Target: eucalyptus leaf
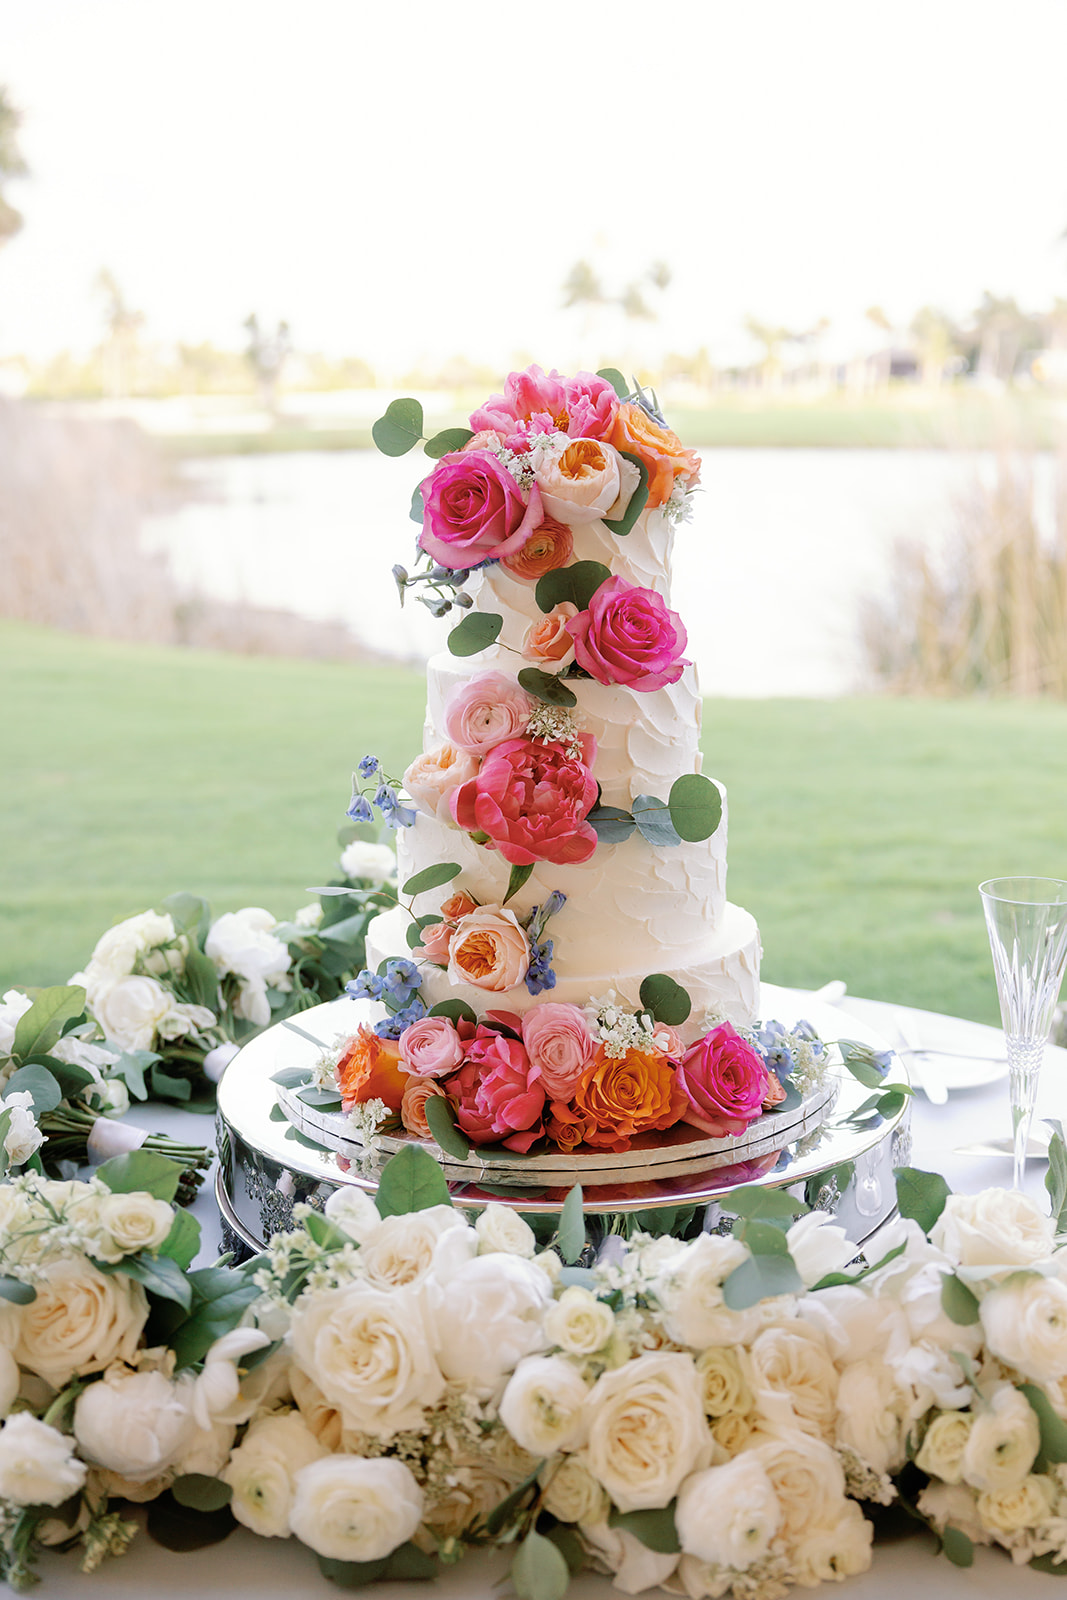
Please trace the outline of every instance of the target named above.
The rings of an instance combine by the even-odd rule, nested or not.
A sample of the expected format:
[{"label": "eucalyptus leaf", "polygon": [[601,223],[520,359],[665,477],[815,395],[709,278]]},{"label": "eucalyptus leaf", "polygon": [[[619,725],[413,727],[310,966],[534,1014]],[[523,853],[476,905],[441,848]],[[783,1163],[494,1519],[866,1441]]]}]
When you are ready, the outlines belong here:
[{"label": "eucalyptus leaf", "polygon": [[188,1269],[195,1258],[200,1244],[200,1223],[188,1210],[179,1209],[174,1212],[174,1219],[168,1234],[159,1248],[159,1254],[170,1258],[183,1270]]},{"label": "eucalyptus leaf", "polygon": [[425,516],[425,510],[423,494],[423,485],[421,481],[414,489],[411,499],[409,514],[409,519],[421,526],[424,522]]},{"label": "eucalyptus leaf", "polygon": [[594,1292],[597,1284],[596,1276],[591,1268],[565,1265],[561,1270],[559,1276],[560,1284],[564,1287],[582,1287]]},{"label": "eucalyptus leaf", "polygon": [[284,1088],[292,1088],[307,1085],[309,1081],[309,1067],[294,1067],[282,1068],[270,1077],[270,1081],[279,1085]]},{"label": "eucalyptus leaf", "polygon": [[510,1568],[510,1578],[520,1600],[563,1600],[569,1585],[570,1572],[563,1554],[552,1541],[532,1529],[517,1549]]},{"label": "eucalyptus leaf", "polygon": [[432,1016],[446,1016],[454,1022],[465,1020],[473,1023],[477,1023],[477,1014],[469,1004],[458,999],[453,998],[439,1002],[431,1008],[428,1014]]},{"label": "eucalyptus leaf", "polygon": [[463,870],[459,863],[451,862],[444,862],[432,865],[408,878],[402,886],[401,893],[414,896],[450,882]]},{"label": "eucalyptus leaf", "polygon": [[503,618],[499,614],[472,611],[467,613],[448,635],[447,644],[449,651],[457,657],[469,657],[486,649],[496,641],[503,625]]},{"label": "eucalyptus leaf", "polygon": [[620,400],[626,400],[629,395],[629,388],[623,375],[617,368],[607,367],[603,369],[598,369],[596,375],[611,384]]},{"label": "eucalyptus leaf", "polygon": [[686,990],[667,974],[655,973],[645,978],[641,984],[639,994],[641,1005],[655,1020],[671,1026],[679,1026],[687,1020],[692,1010],[691,998]]},{"label": "eucalyptus leaf", "polygon": [[426,914],[416,918],[407,925],[405,935],[408,947],[413,950],[422,943],[422,934],[424,929],[441,921],[440,915],[434,914]]},{"label": "eucalyptus leaf", "polygon": [[647,504],[649,496],[648,484],[649,480],[648,470],[644,462],[634,453],[627,451],[620,451],[621,455],[638,469],[639,481],[633,492],[621,517],[614,520],[606,518],[602,519],[605,526],[617,537],[627,536]]},{"label": "eucalyptus leaf", "polygon": [[470,1145],[460,1129],[456,1126],[454,1110],[445,1095],[431,1094],[425,1099],[423,1110],[431,1134],[442,1151],[464,1162],[470,1155]]},{"label": "eucalyptus leaf", "polygon": [[214,1011],[219,1010],[219,977],[214,962],[202,950],[192,945],[184,962],[183,981],[193,1003]]},{"label": "eucalyptus leaf", "polygon": [[433,460],[438,460],[448,453],[461,450],[474,436],[472,429],[456,427],[440,431],[427,441],[424,446],[424,453]]},{"label": "eucalyptus leaf", "polygon": [[147,1532],[155,1542],[172,1551],[183,1552],[203,1548],[220,1542],[229,1536],[238,1525],[228,1505],[213,1512],[200,1512],[180,1504],[168,1489],[149,1504],[147,1516]]},{"label": "eucalyptus leaf", "polygon": [[764,1188],[757,1185],[749,1185],[732,1190],[726,1198],[726,1206],[729,1211],[747,1219],[792,1218],[805,1213],[810,1209],[806,1203],[780,1189]]},{"label": "eucalyptus leaf", "polygon": [[[75,1098],[87,1087],[96,1081],[91,1072],[75,1064],[62,1061],[55,1057],[47,1054],[34,1055],[25,1066],[38,1066],[46,1069],[58,1085],[63,1099]],[[5,1087],[4,1093],[11,1088],[15,1074]],[[110,1069],[113,1076],[114,1069]]]},{"label": "eucalyptus leaf", "polygon": [[547,614],[558,604],[568,602],[574,604],[580,612],[586,610],[595,592],[611,575],[609,567],[601,562],[588,560],[575,563],[567,567],[555,569],[545,574],[538,580],[535,590],[535,599],[540,610]]},{"label": "eucalyptus leaf", "polygon": [[192,1473],[176,1477],[171,1486],[171,1492],[179,1505],[202,1512],[214,1512],[229,1504],[232,1497],[232,1487],[216,1477],[198,1473]]},{"label": "eucalyptus leaf", "polygon": [[557,1232],[557,1244],[562,1260],[571,1265],[577,1263],[585,1246],[586,1236],[582,1186],[576,1183],[569,1190],[561,1210]]},{"label": "eucalyptus leaf", "polygon": [[1058,1233],[1067,1229],[1067,1147],[1061,1122],[1054,1118],[1045,1118],[1045,1122],[1052,1132],[1048,1152],[1048,1167],[1045,1178],[1045,1186],[1050,1196],[1052,1219]]},{"label": "eucalyptus leaf", "polygon": [[675,1511],[676,1501],[672,1501],[667,1507],[644,1509],[624,1513],[613,1508],[609,1515],[609,1526],[628,1532],[648,1548],[660,1554],[673,1554],[679,1552],[681,1548],[675,1521]]},{"label": "eucalyptus leaf", "polygon": [[533,697],[548,705],[570,708],[577,704],[577,698],[559,676],[533,667],[528,667],[520,670],[517,676],[519,684]]},{"label": "eucalyptus leaf", "polygon": [[671,822],[681,839],[691,842],[698,842],[711,837],[719,827],[722,817],[722,796],[717,786],[698,772],[681,775],[672,785],[668,800]]},{"label": "eucalyptus leaf", "polygon": [[211,923],[211,912],[209,903],[205,898],[186,891],[179,891],[168,896],[163,900],[159,909],[170,916],[177,932],[191,934],[195,943],[199,944],[206,935]]},{"label": "eucalyptus leaf", "polygon": [[870,1049],[859,1042],[844,1039],[837,1041],[843,1064],[847,1069],[860,1083],[869,1088],[881,1088],[885,1075],[869,1061]]},{"label": "eucalyptus leaf", "polygon": [[676,846],[682,842],[673,824],[667,804],[656,797],[648,795],[638,795],[632,802],[634,820],[643,837],[653,846]]},{"label": "eucalyptus leaf", "polygon": [[189,1079],[166,1073],[158,1062],[152,1065],[149,1071],[149,1084],[152,1095],[158,1099],[179,1103],[189,1101],[192,1095],[192,1085]]},{"label": "eucalyptus leaf", "polygon": [[901,1167],[894,1170],[898,1205],[902,1217],[915,1220],[923,1231],[928,1234],[942,1213],[948,1197],[952,1191],[942,1175],[908,1167]]},{"label": "eucalyptus leaf", "polygon": [[382,1170],[375,1201],[381,1216],[404,1215],[439,1205],[451,1205],[452,1201],[441,1168],[428,1151],[414,1144],[407,1144],[392,1157]]},{"label": "eucalyptus leaf", "polygon": [[312,1241],[324,1249],[331,1250],[340,1249],[351,1242],[349,1236],[330,1219],[312,1209],[304,1219],[304,1227]]},{"label": "eucalyptus leaf", "polygon": [[77,985],[52,986],[38,995],[28,1010],[18,1019],[10,1053],[19,1060],[48,1052],[59,1041],[66,1023],[82,1014],[85,1008],[85,988]]},{"label": "eucalyptus leaf", "polygon": [[30,1093],[34,1113],[38,1118],[42,1113],[55,1109],[64,1099],[63,1092],[53,1073],[41,1065],[30,1065],[21,1068],[14,1073],[4,1086],[2,1091],[5,1098],[14,1092]]},{"label": "eucalyptus leaf", "polygon": [[176,1194],[182,1171],[180,1164],[155,1152],[140,1149],[113,1157],[98,1167],[95,1176],[113,1193],[145,1192],[160,1200],[171,1202]]},{"label": "eucalyptus leaf", "polygon": [[782,1255],[754,1255],[729,1274],[723,1285],[724,1302],[732,1310],[744,1310],[766,1298],[788,1293],[797,1293],[803,1290],[803,1282],[789,1253]]},{"label": "eucalyptus leaf", "polygon": [[106,1275],[121,1274],[141,1283],[148,1292],[158,1298],[174,1302],[187,1312],[192,1307],[192,1288],[186,1272],[173,1258],[162,1254],[155,1257],[144,1255],[127,1256],[117,1263],[96,1263],[98,1269]]},{"label": "eucalyptus leaf", "polygon": [[586,819],[594,828],[600,843],[614,844],[622,842],[634,833],[636,826],[632,814],[620,808],[597,806],[592,809]]},{"label": "eucalyptus leaf", "polygon": [[743,1218],[734,1231],[755,1256],[768,1256],[785,1257],[790,1254],[785,1234],[786,1218],[779,1215],[771,1219]]},{"label": "eucalyptus leaf", "polygon": [[952,1322],[962,1326],[975,1325],[979,1320],[979,1302],[969,1287],[954,1273],[942,1272],[941,1307]]},{"label": "eucalyptus leaf", "polygon": [[1037,1417],[1040,1426],[1041,1452],[1048,1462],[1056,1463],[1067,1461],[1067,1424],[1057,1414],[1043,1389],[1033,1384],[1025,1383],[1017,1386],[1019,1390],[1026,1398]]},{"label": "eucalyptus leaf", "polygon": [[335,1090],[313,1086],[309,1086],[296,1091],[296,1098],[314,1109],[329,1111],[340,1109],[342,1101],[340,1094]]},{"label": "eucalyptus leaf", "polygon": [[37,1290],[31,1285],[9,1275],[0,1275],[0,1298],[14,1304],[23,1305],[32,1303],[37,1298]]},{"label": "eucalyptus leaf", "polygon": [[505,905],[523,886],[531,875],[534,869],[534,863],[526,864],[512,864],[507,889],[501,904]]},{"label": "eucalyptus leaf", "polygon": [[947,1523],[941,1535],[943,1553],[954,1565],[964,1568],[972,1566],[974,1559],[974,1545],[971,1538],[953,1525]]},{"label": "eucalyptus leaf", "polygon": [[399,457],[409,452],[423,437],[424,418],[421,404],[415,398],[399,398],[390,403],[382,417],[375,421],[372,427],[372,436],[375,444],[380,451],[388,456]]}]

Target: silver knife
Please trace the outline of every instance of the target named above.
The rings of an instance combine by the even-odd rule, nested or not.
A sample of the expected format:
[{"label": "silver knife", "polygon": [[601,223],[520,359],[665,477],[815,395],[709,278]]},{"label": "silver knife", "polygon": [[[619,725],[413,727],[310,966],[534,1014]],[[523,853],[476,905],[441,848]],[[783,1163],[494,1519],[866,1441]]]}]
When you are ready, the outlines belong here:
[{"label": "silver knife", "polygon": [[943,1077],[926,1057],[913,1032],[910,1019],[900,1012],[894,1011],[894,1021],[897,1032],[905,1048],[903,1053],[909,1057],[909,1068],[930,1103],[940,1105],[946,1104],[948,1097],[947,1086]]}]

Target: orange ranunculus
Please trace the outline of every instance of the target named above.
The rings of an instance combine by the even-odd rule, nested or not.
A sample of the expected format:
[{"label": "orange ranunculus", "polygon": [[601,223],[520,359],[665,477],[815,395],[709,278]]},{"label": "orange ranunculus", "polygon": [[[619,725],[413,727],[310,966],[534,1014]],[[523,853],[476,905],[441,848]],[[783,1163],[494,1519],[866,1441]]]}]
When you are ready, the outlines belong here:
[{"label": "orange ranunculus", "polygon": [[337,1065],[336,1075],[342,1098],[342,1110],[347,1113],[357,1104],[379,1098],[394,1112],[400,1112],[407,1075],[399,1068],[399,1047],[397,1041],[379,1038],[369,1027],[361,1024],[356,1034],[349,1040]]},{"label": "orange ranunculus", "polygon": [[545,1130],[548,1137],[565,1153],[569,1153],[582,1143],[591,1125],[585,1117],[578,1114],[570,1104],[560,1101],[552,1101],[550,1105],[551,1114],[545,1120]]},{"label": "orange ranunculus", "polygon": [[638,404],[626,403],[620,406],[610,441],[618,450],[635,454],[646,466],[649,476],[649,507],[656,507],[665,503],[670,496],[675,476],[685,476],[696,482],[699,476],[700,458],[696,453],[685,448],[674,432],[658,424]]},{"label": "orange ranunculus", "polygon": [[647,1053],[632,1048],[621,1058],[608,1057],[601,1046],[580,1080],[573,1096],[573,1107],[590,1125],[585,1136],[587,1143],[595,1147],[624,1148],[630,1137],[646,1132],[664,1130],[679,1121],[688,1102],[670,1063],[659,1051]]},{"label": "orange ranunculus", "polygon": [[442,919],[449,922],[456,922],[462,917],[477,909],[478,903],[467,891],[458,891],[444,901],[440,909]]},{"label": "orange ranunculus", "polygon": [[567,565],[573,553],[573,535],[569,527],[553,518],[547,516],[530,535],[523,546],[512,555],[501,558],[500,565],[515,577],[535,581],[550,571]]},{"label": "orange ranunculus", "polygon": [[412,1075],[407,1078],[401,1105],[401,1118],[404,1128],[415,1137],[422,1139],[433,1138],[425,1114],[425,1105],[428,1098],[435,1096],[444,1096],[445,1091],[436,1080]]}]

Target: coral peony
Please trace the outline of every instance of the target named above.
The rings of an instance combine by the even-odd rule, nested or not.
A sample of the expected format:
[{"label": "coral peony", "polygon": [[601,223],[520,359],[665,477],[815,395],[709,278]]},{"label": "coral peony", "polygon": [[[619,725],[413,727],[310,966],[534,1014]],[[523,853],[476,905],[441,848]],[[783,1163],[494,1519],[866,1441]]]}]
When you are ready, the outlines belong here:
[{"label": "coral peony", "polygon": [[573,554],[573,536],[569,527],[553,518],[547,516],[518,551],[501,559],[500,564],[513,576],[523,580],[536,581],[550,571],[565,567],[570,561]]},{"label": "coral peony", "polygon": [[667,1059],[658,1052],[646,1053],[632,1048],[621,1058],[609,1057],[601,1046],[592,1063],[578,1082],[572,1098],[575,1111],[587,1120],[586,1142],[595,1147],[621,1150],[627,1148],[632,1137],[641,1133],[666,1129],[682,1119],[687,1103],[675,1070]]},{"label": "coral peony", "polygon": [[625,403],[620,405],[609,440],[619,451],[633,453],[645,464],[649,475],[649,507],[659,507],[670,497],[676,476],[695,483],[699,479],[700,459],[693,451],[686,449],[673,431],[656,422],[637,404]]},{"label": "coral peony", "polygon": [[596,831],[585,819],[597,798],[597,785],[590,768],[595,755],[595,740],[582,734],[583,761],[574,759],[560,743],[518,738],[497,745],[485,759],[478,775],[453,792],[451,804],[454,820],[468,832],[482,832],[510,863],[524,865],[546,860],[561,865],[585,861],[593,854],[597,843]]},{"label": "coral peony", "polygon": [[714,1137],[739,1134],[758,1116],[770,1088],[767,1072],[760,1055],[726,1022],[711,1030],[689,1048],[678,1067],[678,1080],[686,1097],[683,1119]]},{"label": "coral peony", "polygon": [[687,642],[687,633],[677,613],[668,609],[661,597],[653,590],[629,584],[616,575],[605,580],[594,593],[587,608],[565,624],[574,641],[576,663],[603,685],[619,684],[641,692],[651,692],[678,681],[688,662],[682,654]]},{"label": "coral peony", "polygon": [[580,371],[573,379],[564,379],[554,370],[548,375],[536,364],[523,371],[509,374],[503,395],[494,395],[469,418],[472,429],[499,432],[509,436],[529,424],[532,433],[563,432],[571,436],[602,440],[612,431],[619,408],[618,399],[611,384],[595,374]]},{"label": "coral peony", "polygon": [[509,1148],[525,1152],[544,1131],[541,1119],[546,1097],[538,1069],[532,1066],[523,1044],[480,1024],[467,1048],[467,1058],[462,1068],[445,1083],[446,1091],[455,1104],[457,1125],[476,1144],[500,1139]]},{"label": "coral peony", "polygon": [[465,570],[519,550],[543,518],[539,491],[535,483],[527,499],[498,457],[490,451],[472,451],[447,454],[423,485],[424,518],[419,544],[438,564],[453,570]]},{"label": "coral peony", "polygon": [[379,1098],[393,1111],[399,1112],[407,1076],[400,1066],[398,1043],[394,1040],[382,1039],[362,1023],[356,1034],[349,1039],[336,1067],[336,1080],[342,1096],[342,1110],[347,1113],[357,1104]]}]

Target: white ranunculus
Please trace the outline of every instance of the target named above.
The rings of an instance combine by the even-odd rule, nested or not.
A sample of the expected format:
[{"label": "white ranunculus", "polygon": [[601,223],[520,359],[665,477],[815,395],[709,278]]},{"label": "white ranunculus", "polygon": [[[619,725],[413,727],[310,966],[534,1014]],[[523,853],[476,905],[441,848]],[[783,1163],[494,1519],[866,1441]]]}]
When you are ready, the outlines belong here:
[{"label": "white ranunculus", "polygon": [[237,1327],[215,1340],[205,1355],[203,1371],[196,1377],[193,1401],[193,1411],[198,1426],[204,1430],[210,1429],[218,1419],[233,1423],[244,1422],[252,1413],[254,1402],[242,1400],[239,1368],[242,1358],[271,1344],[269,1335],[257,1328]]},{"label": "white ranunculus", "polygon": [[[433,1326],[426,1313],[422,1286],[412,1285],[388,1291],[375,1290],[359,1281],[309,1295],[294,1308],[292,1323],[294,1361],[316,1382],[328,1403],[340,1412],[347,1427],[381,1438],[421,1425],[425,1408],[438,1402],[446,1383],[434,1354]],[[491,1327],[485,1331],[491,1340],[494,1331]]]},{"label": "white ranunculus", "polygon": [[1054,1514],[1058,1497],[1056,1486],[1049,1477],[1042,1475],[1029,1475],[1020,1483],[1012,1487],[988,1490],[978,1495],[977,1512],[984,1526],[1002,1535],[1010,1536],[1048,1521]]},{"label": "white ranunculus", "polygon": [[948,1484],[955,1484],[961,1481],[963,1458],[975,1416],[969,1411],[947,1410],[939,1412],[928,1427],[921,1446],[915,1457],[917,1466],[931,1477],[939,1479]]},{"label": "white ranunculus", "polygon": [[1040,1429],[1037,1417],[1025,1396],[1007,1382],[994,1392],[988,1407],[976,1413],[962,1456],[961,1471],[964,1480],[978,1490],[1008,1490],[1016,1488],[1029,1473],[1040,1447]]},{"label": "white ranunculus", "polygon": [[[892,1254],[892,1259],[868,1274],[863,1286],[866,1291],[881,1297],[898,1297],[903,1287],[920,1267],[932,1261],[936,1262],[945,1270],[951,1265],[944,1253],[933,1245],[915,1220],[898,1216],[879,1230],[876,1248],[881,1261]],[[893,1255],[898,1249],[902,1253]]]},{"label": "white ranunculus", "polygon": [[608,1497],[579,1456],[570,1455],[564,1457],[558,1466],[549,1463],[542,1476],[544,1487],[543,1505],[546,1511],[560,1521],[570,1523],[598,1523],[606,1521],[610,1508]]},{"label": "white ranunculus", "polygon": [[977,1498],[974,1491],[963,1484],[930,1483],[919,1493],[917,1508],[923,1516],[927,1517],[938,1532],[943,1533],[946,1526],[950,1524],[976,1543],[987,1545],[992,1543],[992,1535],[982,1524],[977,1509]]},{"label": "white ranunculus", "polygon": [[11,1167],[23,1165],[44,1142],[44,1136],[40,1131],[33,1115],[33,1096],[27,1091],[12,1091],[0,1103],[0,1112],[10,1111],[10,1123],[3,1139],[3,1147]]},{"label": "white ranunculus", "polygon": [[582,1356],[591,1355],[604,1348],[613,1336],[615,1325],[615,1317],[611,1307],[598,1300],[592,1292],[578,1285],[573,1285],[564,1289],[555,1303],[550,1306],[544,1318],[544,1331],[549,1342],[569,1354]]},{"label": "white ranunculus", "polygon": [[174,1213],[170,1205],[142,1191],[101,1195],[96,1212],[97,1240],[93,1252],[96,1257],[109,1263],[117,1262],[127,1255],[143,1250],[155,1252],[166,1239],[174,1222]]},{"label": "white ranunculus", "polygon": [[789,1545],[795,1544],[809,1529],[834,1525],[839,1515],[845,1488],[843,1469],[835,1452],[820,1440],[794,1429],[780,1429],[750,1447],[769,1477],[782,1509],[781,1535]]},{"label": "white ranunculus", "polygon": [[800,1217],[786,1232],[786,1242],[798,1271],[806,1287],[810,1288],[824,1276],[839,1271],[857,1255],[857,1247],[848,1239],[845,1229],[835,1224],[828,1213],[813,1210]]},{"label": "white ranunculus", "polygon": [[0,1340],[0,1419],[7,1417],[19,1393],[21,1382],[21,1376],[18,1365],[12,1356],[6,1343]]},{"label": "white ranunculus", "polygon": [[944,1209],[930,1233],[931,1242],[954,1262],[965,1267],[1004,1266],[1027,1266],[1052,1255],[1055,1230],[1052,1220],[1021,1192],[990,1188],[975,1195],[953,1194],[948,1196]]},{"label": "white ranunculus", "polygon": [[666,1506],[686,1476],[710,1463],[714,1446],[703,1413],[700,1379],[689,1355],[675,1352],[656,1352],[643,1355],[598,1378],[587,1400],[592,1419],[583,1461],[621,1511]]},{"label": "white ranunculus", "polygon": [[0,1003],[0,1058],[10,1057],[18,1021],[33,1005],[32,998],[17,990],[11,989],[5,992]]},{"label": "white ranunculus", "polygon": [[356,839],[346,846],[340,858],[341,870],[348,878],[365,882],[378,886],[394,878],[397,870],[397,859],[394,850],[389,845]]},{"label": "white ranunculus", "polygon": [[187,1375],[174,1382],[158,1371],[124,1372],[117,1368],[107,1374],[102,1381],[89,1385],[78,1398],[74,1411],[73,1430],[84,1459],[131,1480],[144,1482],[168,1470],[189,1444],[197,1428],[191,1410],[193,1379]]},{"label": "white ranunculus", "polygon": [[[77,975],[75,981],[84,981],[90,1006],[95,1010],[100,996],[117,981],[133,973],[136,963],[154,949],[175,940],[176,931],[170,915],[148,911],[124,920],[106,931],[97,942],[84,974]],[[182,970],[183,958],[177,949],[170,953],[175,971]]]},{"label": "white ranunculus", "polygon": [[865,1518],[860,1508],[854,1501],[847,1500],[842,1503],[838,1516],[832,1523],[811,1529],[799,1540],[794,1553],[796,1581],[804,1587],[814,1587],[821,1582],[842,1580],[870,1569],[873,1524]]},{"label": "white ranunculus", "polygon": [[706,1415],[719,1417],[732,1413],[746,1413],[753,1405],[753,1396],[747,1375],[748,1359],[745,1353],[729,1347],[711,1346],[697,1358],[696,1368],[701,1381],[704,1408]]},{"label": "white ranunculus", "polygon": [[20,1365],[40,1375],[58,1389],[64,1387],[72,1377],[102,1371],[115,1361],[133,1361],[149,1310],[143,1286],[122,1273],[104,1275],[85,1258],[75,1257],[49,1263],[47,1277],[36,1283],[36,1300],[22,1308],[17,1346],[13,1352]]},{"label": "white ranunculus", "polygon": [[682,1550],[710,1563],[715,1563],[741,1571],[765,1557],[783,1516],[772,1484],[761,1462],[752,1454],[743,1454],[726,1463],[694,1473],[683,1482],[678,1494],[675,1519]]},{"label": "white ranunculus", "polygon": [[751,1381],[758,1409],[769,1419],[784,1426],[796,1426],[813,1436],[832,1438],[838,1385],[838,1373],[819,1328],[798,1319],[785,1327],[768,1327],[753,1343],[751,1353]]},{"label": "white ranunculus", "polygon": [[565,1356],[529,1356],[521,1361],[509,1380],[499,1405],[499,1416],[511,1436],[522,1448],[539,1457],[578,1450],[585,1441],[589,1419],[586,1404],[589,1391],[579,1371]]},{"label": "white ranunculus", "polygon": [[[893,1371],[899,1387],[913,1391],[915,1398],[910,1408],[912,1417],[916,1418],[932,1407],[949,1410],[967,1406],[971,1397],[971,1390],[951,1353],[933,1343],[922,1342],[899,1349],[888,1348],[884,1358]],[[971,1328],[961,1327],[960,1349],[969,1353]]]},{"label": "white ranunculus", "polygon": [[324,1208],[325,1215],[338,1227],[357,1243],[366,1244],[382,1225],[382,1219],[373,1200],[368,1193],[353,1186],[346,1185],[337,1189],[327,1198]]},{"label": "white ranunculus", "polygon": [[1067,1284],[1060,1279],[1035,1275],[1021,1278],[993,1289],[982,1298],[979,1306],[981,1323],[989,1349],[1002,1360],[1038,1382],[1054,1382],[1067,1371]]},{"label": "white ranunculus", "polygon": [[88,1468],[74,1456],[74,1440],[26,1412],[19,1412],[8,1418],[0,1429],[0,1498],[20,1506],[39,1505],[59,1506],[83,1486]]},{"label": "white ranunculus", "polygon": [[836,1444],[850,1445],[870,1468],[880,1474],[897,1470],[904,1464],[909,1395],[904,1394],[898,1387],[892,1370],[881,1360],[865,1359],[847,1364],[841,1372],[837,1395]]},{"label": "white ranunculus", "polygon": [[240,989],[233,1007],[235,1014],[261,1027],[270,1022],[270,1006],[266,989],[288,990],[292,985],[289,977],[290,957],[288,949],[271,931],[277,926],[276,919],[263,908],[247,907],[237,912],[224,914],[212,924],[205,941],[205,952],[214,962],[220,976],[235,975],[239,981]]},{"label": "white ranunculus", "polygon": [[702,1233],[694,1240],[669,1255],[660,1274],[652,1281],[652,1291],[660,1307],[663,1326],[670,1340],[699,1350],[722,1340],[717,1337],[724,1304],[722,1283],[731,1272],[749,1257],[746,1247],[731,1237]]},{"label": "white ranunculus", "polygon": [[531,1260],[537,1252],[537,1240],[528,1223],[511,1207],[496,1203],[491,1203],[485,1207],[476,1220],[475,1227],[478,1238],[478,1253],[485,1254],[497,1252],[516,1255]]},{"label": "white ranunculus", "polygon": [[214,1024],[215,1014],[205,1007],[177,1002],[172,994],[154,977],[135,975],[119,979],[93,1003],[93,1012],[107,1039],[124,1050],[144,1050],[152,1048],[157,1038],[173,1039]]},{"label": "white ranunculus", "polygon": [[552,1294],[550,1281],[540,1269],[516,1256],[498,1254],[470,1259],[444,1283],[435,1279],[431,1284],[433,1319],[438,1342],[438,1361],[447,1378],[469,1383],[482,1397],[492,1394],[523,1357],[545,1350],[546,1344],[541,1321]]},{"label": "white ranunculus", "polygon": [[410,1539],[421,1521],[425,1497],[409,1468],[396,1458],[364,1459],[351,1456],[329,1456],[302,1469],[298,1472],[290,1521],[291,1531],[315,1552],[330,1559],[362,1563],[382,1559]]},{"label": "white ranunculus", "polygon": [[896,1298],[876,1296],[861,1286],[838,1285],[804,1297],[799,1304],[800,1319],[815,1325],[821,1330],[834,1360],[841,1362],[881,1355],[890,1343],[907,1342],[907,1326]]},{"label": "white ranunculus", "polygon": [[659,1588],[674,1571],[680,1559],[677,1554],[668,1555],[655,1552],[626,1530],[610,1527],[606,1521],[597,1525],[583,1525],[581,1532],[583,1542],[595,1561],[612,1574],[613,1587],[626,1594],[638,1594],[653,1588]]},{"label": "white ranunculus", "polygon": [[364,1243],[359,1258],[368,1282],[377,1288],[391,1288],[425,1281],[431,1274],[444,1281],[477,1253],[477,1235],[466,1223],[461,1213],[446,1204],[385,1218]]},{"label": "white ranunculus", "polygon": [[235,1450],[219,1475],[232,1489],[231,1508],[236,1519],[262,1537],[287,1537],[297,1474],[304,1468],[325,1457],[329,1453],[312,1432],[299,1411],[263,1417],[251,1425],[241,1445]]}]

